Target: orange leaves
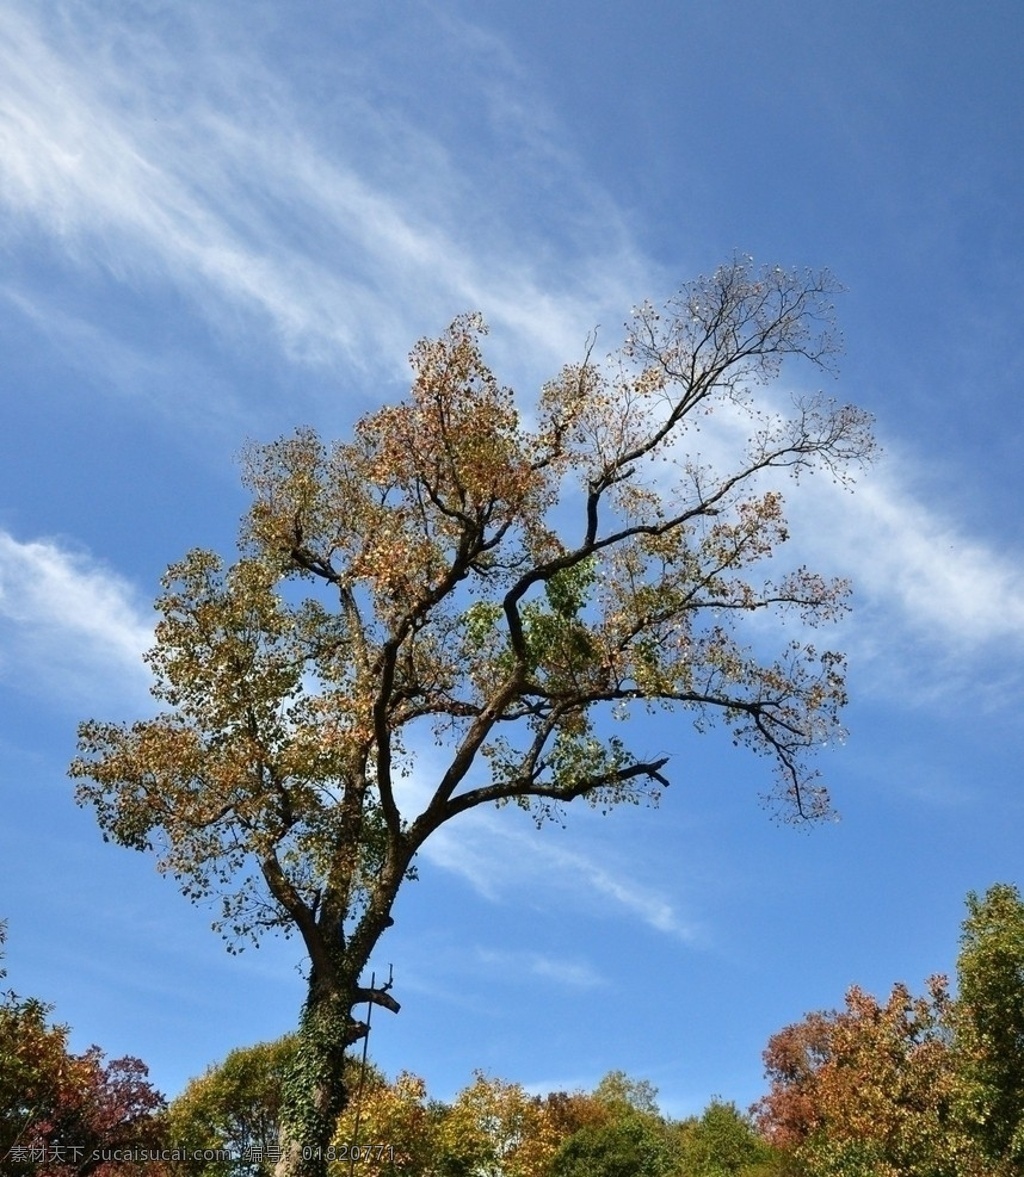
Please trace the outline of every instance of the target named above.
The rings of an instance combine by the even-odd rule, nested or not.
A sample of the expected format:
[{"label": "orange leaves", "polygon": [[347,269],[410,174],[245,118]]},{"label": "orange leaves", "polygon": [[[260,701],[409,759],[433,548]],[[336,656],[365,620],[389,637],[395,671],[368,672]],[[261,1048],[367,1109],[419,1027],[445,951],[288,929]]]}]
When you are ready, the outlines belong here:
[{"label": "orange leaves", "polygon": [[395,430],[391,443],[403,447],[391,455],[397,466],[403,460],[411,462],[411,471],[442,508],[473,514],[488,510],[492,502],[520,503],[535,480],[522,452],[517,415],[510,390],[500,388],[480,353],[479,338],[486,330],[479,315],[467,315],[455,320],[444,335],[436,341],[421,341],[411,355],[414,375],[410,404],[404,409],[404,428]]},{"label": "orange leaves", "polygon": [[757,1106],[759,1125],[773,1142],[795,1152],[811,1176],[848,1171],[841,1164],[859,1158],[870,1174],[964,1175],[983,1172],[958,1119],[960,1091],[956,1057],[951,1048],[949,1013],[951,1006],[944,977],[931,978],[928,997],[913,997],[905,985],[897,984],[883,1004],[856,986],[848,991],[844,1011],[812,1015],[773,1036],[764,1055],[772,1090]]},{"label": "orange leaves", "polygon": [[414,378],[409,400],[400,406],[383,408],[357,424],[355,446],[342,448],[345,455],[359,464],[362,472],[382,493],[394,488],[405,505],[420,507],[422,521],[443,531],[445,523],[455,531],[473,521],[477,526],[522,514],[541,481],[529,464],[511,391],[499,386],[480,353],[479,338],[485,329],[478,315],[457,318],[440,339],[420,341],[411,356]]},{"label": "orange leaves", "polygon": [[[68,1051],[68,1027],[48,1022],[49,1007],[34,999],[21,999],[8,992],[0,995],[0,1162],[7,1177],[29,1177],[32,1173],[51,1177],[76,1177],[93,1155],[93,1150],[159,1146],[162,1126],[158,1117],[164,1106],[164,1099],[148,1084],[146,1067],[136,1058],[124,1058],[107,1062],[97,1046],[75,1056]],[[128,1164],[105,1163],[88,1169],[99,1177],[114,1177],[130,1170]],[[154,1172],[164,1173],[163,1166],[154,1166]],[[3,941],[3,928],[0,924],[0,946]]]},{"label": "orange leaves", "polygon": [[485,331],[478,316],[463,316],[440,339],[420,341],[411,356],[415,376],[408,401],[369,414],[357,424],[353,441],[327,449],[311,431],[297,432],[292,438],[247,451],[247,481],[256,495],[245,532],[259,550],[289,558],[298,569],[344,586],[366,586],[372,595],[374,613],[392,621],[448,589],[453,561],[472,561],[497,542],[510,527],[529,532],[544,506],[545,476],[534,467],[509,390],[499,387],[479,352],[479,336]]}]

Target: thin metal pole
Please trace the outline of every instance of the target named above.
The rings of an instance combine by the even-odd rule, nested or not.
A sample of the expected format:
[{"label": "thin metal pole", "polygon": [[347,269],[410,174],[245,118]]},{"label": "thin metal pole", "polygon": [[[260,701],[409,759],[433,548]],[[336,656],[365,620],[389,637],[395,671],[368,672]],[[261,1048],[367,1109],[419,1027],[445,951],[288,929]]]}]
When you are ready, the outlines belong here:
[{"label": "thin metal pole", "polygon": [[[361,1116],[361,1097],[363,1089],[366,1070],[368,1050],[368,1043],[373,1003],[373,999],[369,1000],[359,1078],[356,1093],[356,1111],[353,1132],[353,1138],[349,1148],[349,1171],[350,1177],[354,1173],[355,1151],[358,1146],[358,1140]],[[373,991],[375,987],[375,972],[371,972],[370,990]]]}]

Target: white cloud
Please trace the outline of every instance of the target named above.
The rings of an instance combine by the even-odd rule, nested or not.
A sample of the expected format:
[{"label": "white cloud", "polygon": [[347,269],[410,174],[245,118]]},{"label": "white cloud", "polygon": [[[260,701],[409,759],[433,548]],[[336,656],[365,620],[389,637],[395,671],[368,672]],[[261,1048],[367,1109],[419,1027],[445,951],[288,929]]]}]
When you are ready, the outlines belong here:
[{"label": "white cloud", "polygon": [[592,967],[584,962],[560,959],[542,953],[529,951],[498,951],[480,948],[477,952],[477,959],[490,970],[499,972],[503,977],[516,979],[541,978],[572,988],[594,988],[608,984]]},{"label": "white cloud", "polygon": [[[510,228],[453,159],[449,148],[416,125],[417,111],[378,111],[363,93],[361,75],[337,68],[337,117],[328,140],[316,131],[316,113],[259,62],[252,49],[219,43],[216,15],[183,8],[177,36],[207,45],[176,55],[174,41],[120,27],[114,45],[100,42],[74,4],[65,8],[78,39],[16,2],[0,13],[0,42],[7,64],[0,82],[0,197],[19,225],[39,226],[82,266],[98,265],[128,284],[172,282],[213,320],[234,330],[269,325],[292,357],[378,369],[398,363],[415,337],[465,309],[482,308],[511,357],[529,354],[542,372],[580,352],[595,318],[636,298],[651,267],[636,256],[614,211],[579,179],[532,104],[511,101],[510,63],[490,47],[497,75],[489,82],[497,133],[514,139],[520,166],[556,169],[566,193],[562,239],[571,238],[584,220],[595,222],[585,257],[573,256],[573,247],[534,249],[529,224]],[[480,44],[477,30],[447,20],[445,33]]]},{"label": "white cloud", "polygon": [[847,493],[822,478],[809,479],[788,492],[794,540],[789,558],[850,579],[854,590],[852,613],[834,639],[823,630],[818,645],[834,642],[850,654],[852,669],[872,693],[915,706],[944,706],[968,692],[976,703],[1001,707],[1021,693],[1020,656],[1024,641],[1024,553],[971,535],[969,525],[943,506],[940,492],[929,502],[922,487],[935,479],[925,476],[920,458],[889,452]]},{"label": "white cloud", "polygon": [[152,642],[153,629],[130,584],[85,555],[67,550],[51,540],[21,542],[0,530],[0,673],[7,681],[20,685],[44,686],[49,693],[76,699],[94,699],[97,694],[141,697],[150,679],[141,657]]},{"label": "white cloud", "polygon": [[577,852],[547,846],[542,848],[542,856],[554,868],[565,872],[565,876],[575,880],[576,884],[600,899],[610,899],[621,907],[631,912],[655,930],[687,939],[693,938],[693,929],[679,920],[672,904],[658,891],[646,886],[623,874],[616,874],[605,867],[599,866],[586,856]]},{"label": "white cloud", "polygon": [[987,643],[1024,640],[1024,553],[997,551],[994,546],[972,538],[962,526],[939,510],[926,505],[907,485],[895,460],[888,460],[868,477],[852,497],[826,494],[818,509],[823,517],[816,542],[828,547],[836,560],[848,564],[860,590],[874,602],[890,601],[900,610],[907,625],[939,643],[964,651]]},{"label": "white cloud", "polygon": [[[514,826],[515,814],[481,808],[459,816],[451,825],[441,827],[424,845],[421,856],[430,863],[463,877],[484,897],[497,901],[509,891],[521,896],[526,889],[539,888],[545,892],[560,891],[581,907],[632,916],[654,930],[686,940],[694,938],[694,929],[682,920],[664,893],[637,880],[627,870],[599,864],[583,852],[563,849],[532,831],[526,834]],[[609,859],[608,847],[601,847],[602,858]]]}]

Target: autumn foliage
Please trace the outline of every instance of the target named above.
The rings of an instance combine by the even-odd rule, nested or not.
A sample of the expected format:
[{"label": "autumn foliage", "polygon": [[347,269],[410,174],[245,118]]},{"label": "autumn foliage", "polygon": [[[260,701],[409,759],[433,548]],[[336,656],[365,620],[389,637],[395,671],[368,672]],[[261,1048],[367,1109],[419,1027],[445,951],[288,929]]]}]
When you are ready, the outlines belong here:
[{"label": "autumn foliage", "polygon": [[[6,1177],[118,1177],[137,1172],[137,1165],[113,1158],[120,1151],[158,1148],[162,1143],[164,1098],[148,1083],[148,1069],[139,1059],[128,1057],[108,1061],[95,1045],[80,1055],[68,1050],[68,1027],[49,1021],[50,1007],[34,998],[21,998],[10,991],[0,996],[0,1172]],[[149,1172],[163,1174],[159,1165],[151,1165]],[[3,928],[0,924],[0,949],[3,944]]]},{"label": "autumn foliage", "polygon": [[[542,821],[578,798],[601,809],[660,796],[668,782],[667,759],[634,750],[616,726],[638,708],[665,707],[689,714],[700,730],[717,720],[775,767],[777,809],[793,819],[814,819],[829,809],[810,756],[839,733],[845,694],[843,657],[799,638],[770,653],[744,640],[739,620],[752,613],[795,614],[808,626],[827,622],[844,608],[847,586],[801,567],[779,573],[771,559],[788,538],[778,477],[821,468],[840,481],[872,452],[866,415],[813,394],[780,413],[758,404],[757,391],[790,358],[826,367],[835,350],[829,275],[755,269],[739,260],[687,286],[663,308],[637,307],[621,347],[604,361],[570,364],[542,389],[529,419],[484,362],[482,319],[468,314],[413,350],[410,395],[359,420],[350,439],[329,444],[309,429],[247,451],[244,465],[252,499],[234,562],[194,550],[167,572],[150,664],[161,715],[133,724],[85,722],[72,772],[108,839],[153,853],[191,899],[219,898],[222,930],[236,946],[276,927],[300,935],[310,961],[309,992],[299,1023],[299,1051],[285,1087],[282,1131],[290,1142],[281,1177],[323,1177],[322,1155],[345,1104],[344,1051],[366,1032],[353,1010],[367,1001],[398,1011],[388,986],[365,987],[361,979],[421,847],[441,826],[477,806],[515,804]],[[747,441],[723,470],[702,461],[695,430],[716,409],[744,422]],[[447,763],[427,785],[425,806],[410,808],[400,787],[425,740],[446,749]]]},{"label": "autumn foliage", "polygon": [[[714,1100],[701,1116],[675,1122],[661,1114],[653,1085],[613,1071],[591,1091],[555,1092],[542,1096],[528,1093],[521,1085],[479,1072],[449,1103],[429,1098],[423,1079],[405,1072],[389,1083],[371,1064],[364,1076],[351,1075],[352,1098],[338,1124],[327,1167],[332,1177],[358,1173],[365,1177],[769,1177],[783,1174],[784,1155],[760,1138],[751,1121],[732,1105]],[[273,1120],[280,1103],[280,1081],[275,1086],[266,1060],[295,1047],[289,1038],[233,1052],[225,1062],[191,1084],[170,1107],[170,1121],[178,1139],[204,1140],[206,1148],[230,1147],[239,1141],[238,1124],[259,1122],[261,1104]],[[239,1165],[194,1164],[175,1167],[175,1174],[209,1177],[239,1173]],[[272,1171],[273,1162],[266,1159],[244,1164],[245,1177],[263,1177]]]},{"label": "autumn foliage", "polygon": [[982,898],[969,894],[958,965],[960,992],[951,998],[944,977],[930,978],[925,996],[915,997],[900,983],[883,1003],[854,986],[847,994],[844,1010],[811,1014],[773,1036],[764,1055],[770,1090],[757,1106],[758,1123],[767,1138],[799,1161],[799,1171],[810,1177],[1003,1177],[1021,1173],[1021,1118],[1024,1063],[1024,903],[1015,887],[997,884]]},{"label": "autumn foliage", "polygon": [[[969,1142],[956,1128],[957,1077],[949,1045],[948,1020],[950,1001],[943,979],[930,980],[928,996],[914,999],[904,985],[896,985],[884,1004],[854,986],[847,994],[844,1010],[830,1014],[813,1014],[773,1036],[765,1053],[766,1070],[773,1088],[758,1106],[759,1121],[773,1143],[800,1153],[811,1173],[833,1172],[841,1157],[854,1158],[876,1177],[923,1172],[969,1173]],[[926,1156],[929,1169],[917,1168]],[[942,1157],[944,1168],[934,1169]]]}]

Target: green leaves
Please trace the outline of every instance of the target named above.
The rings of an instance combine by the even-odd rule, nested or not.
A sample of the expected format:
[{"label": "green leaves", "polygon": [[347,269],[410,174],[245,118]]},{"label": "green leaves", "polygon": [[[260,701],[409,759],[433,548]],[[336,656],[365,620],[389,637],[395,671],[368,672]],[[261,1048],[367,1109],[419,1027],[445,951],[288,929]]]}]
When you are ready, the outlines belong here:
[{"label": "green leaves", "polygon": [[545,594],[553,612],[566,621],[575,619],[586,604],[597,576],[597,561],[592,557],[588,557],[572,565],[558,570],[544,582]]},{"label": "green leaves", "polygon": [[1018,887],[997,883],[981,897],[972,891],[967,898],[968,914],[963,924],[958,964],[959,996],[955,1018],[959,1062],[968,1083],[972,1130],[989,1156],[1024,1166],[1024,905]]},{"label": "green leaves", "polygon": [[595,1106],[589,1121],[563,1141],[552,1161],[550,1171],[551,1177],[665,1177],[674,1171],[679,1160],[672,1134],[658,1111],[656,1100],[657,1091],[649,1082],[632,1080],[622,1072],[611,1072],[602,1079],[591,1097]]},{"label": "green leaves", "polygon": [[759,1134],[750,1118],[738,1111],[734,1104],[714,1098],[700,1116],[688,1120],[681,1126],[680,1143],[682,1170],[689,1177],[765,1177],[780,1170],[781,1156]]}]

